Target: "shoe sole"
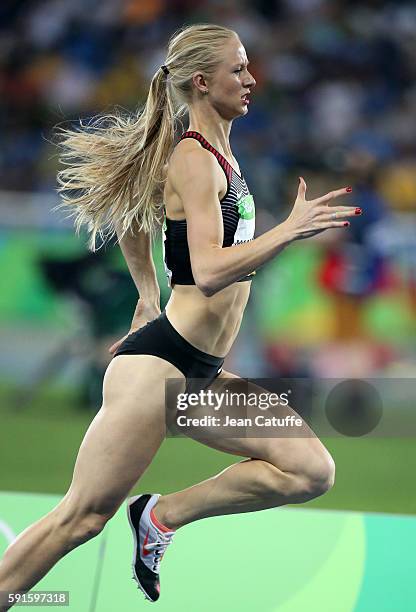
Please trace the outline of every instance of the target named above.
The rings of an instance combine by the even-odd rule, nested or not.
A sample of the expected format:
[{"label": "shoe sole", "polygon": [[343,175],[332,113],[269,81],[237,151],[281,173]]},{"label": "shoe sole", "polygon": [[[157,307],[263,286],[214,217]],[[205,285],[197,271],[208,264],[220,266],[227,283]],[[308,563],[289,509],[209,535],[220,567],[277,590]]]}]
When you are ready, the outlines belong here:
[{"label": "shoe sole", "polygon": [[137,556],[137,544],[138,544],[136,531],[133,525],[130,514],[130,506],[143,495],[138,495],[133,497],[128,501],[127,510],[127,515],[129,524],[132,531],[134,542],[134,553],[132,565],[133,577],[136,581],[140,589],[143,593],[148,601],[155,602],[158,601],[151,598],[148,594],[137,576],[136,572],[135,567]]}]

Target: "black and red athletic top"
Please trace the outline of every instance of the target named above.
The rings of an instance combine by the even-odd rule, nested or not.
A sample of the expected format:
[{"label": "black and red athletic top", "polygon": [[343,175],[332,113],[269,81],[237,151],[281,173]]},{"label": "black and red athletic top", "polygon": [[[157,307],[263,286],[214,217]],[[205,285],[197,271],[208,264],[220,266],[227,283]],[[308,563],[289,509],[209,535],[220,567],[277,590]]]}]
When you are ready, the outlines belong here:
[{"label": "black and red athletic top", "polygon": [[[227,247],[252,240],[254,236],[255,226],[255,207],[253,197],[250,193],[243,176],[238,174],[225,158],[198,132],[188,131],[181,136],[181,140],[187,138],[195,139],[206,149],[215,155],[226,176],[227,182],[227,192],[220,201],[223,221],[224,235],[222,247]],[[164,209],[163,234],[163,252],[165,269],[169,286],[176,284],[183,285],[196,285],[192,272],[187,235],[187,220],[173,220],[168,218]],[[238,281],[251,280],[255,272],[253,272]]]}]

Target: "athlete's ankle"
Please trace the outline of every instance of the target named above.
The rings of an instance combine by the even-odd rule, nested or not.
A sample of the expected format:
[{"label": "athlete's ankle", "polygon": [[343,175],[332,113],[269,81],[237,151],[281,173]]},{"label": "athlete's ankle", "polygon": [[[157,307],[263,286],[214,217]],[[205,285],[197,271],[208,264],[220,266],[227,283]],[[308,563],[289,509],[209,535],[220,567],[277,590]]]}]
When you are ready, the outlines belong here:
[{"label": "athlete's ankle", "polygon": [[156,518],[156,527],[161,527],[167,530],[177,530],[181,525],[177,523],[173,517],[171,510],[170,512],[169,504],[167,501],[165,496],[160,496],[157,502],[153,507],[151,514],[152,518]]}]

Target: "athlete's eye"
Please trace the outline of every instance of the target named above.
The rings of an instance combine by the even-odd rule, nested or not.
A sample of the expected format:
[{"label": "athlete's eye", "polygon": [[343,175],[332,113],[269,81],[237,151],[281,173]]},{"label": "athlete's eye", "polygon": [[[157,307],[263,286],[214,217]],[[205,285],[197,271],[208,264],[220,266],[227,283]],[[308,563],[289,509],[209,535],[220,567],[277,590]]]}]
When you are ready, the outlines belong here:
[{"label": "athlete's eye", "polygon": [[237,69],[233,72],[236,73],[240,73],[242,70],[242,68],[238,68],[240,69]]}]

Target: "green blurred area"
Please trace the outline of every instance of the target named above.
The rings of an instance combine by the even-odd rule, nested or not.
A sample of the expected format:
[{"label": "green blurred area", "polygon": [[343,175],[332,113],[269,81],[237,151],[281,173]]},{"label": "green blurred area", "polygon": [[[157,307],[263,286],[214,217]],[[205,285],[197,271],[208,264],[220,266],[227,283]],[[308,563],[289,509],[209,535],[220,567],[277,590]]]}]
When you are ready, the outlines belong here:
[{"label": "green blurred area", "polygon": [[[261,337],[269,340],[290,339],[295,342],[311,343],[330,340],[333,315],[332,299],[317,282],[317,273],[323,257],[323,251],[318,243],[311,242],[293,246],[282,253],[264,268],[259,270],[253,285],[252,294],[256,304],[256,324]],[[51,328],[61,326],[66,320],[67,311],[64,298],[53,290],[43,276],[40,264],[41,259],[65,261],[82,257],[87,253],[85,234],[77,238],[72,231],[28,231],[0,232],[0,267],[8,272],[0,277],[0,322],[7,323],[26,321],[39,324],[44,322]],[[400,289],[374,295],[366,301],[363,314],[368,332],[378,340],[397,344],[409,342],[415,330],[414,315],[410,308],[406,291]],[[119,247],[110,246],[94,254],[98,267],[103,260],[108,269],[128,272]],[[166,304],[170,291],[167,286],[163,265],[161,239],[154,244],[154,259],[161,291],[161,305]],[[126,322],[134,307],[134,303],[125,314]],[[136,290],[131,280],[132,296]]]},{"label": "green blurred area", "polygon": [[[25,411],[19,414],[12,409],[13,391],[4,389],[0,392],[0,419],[1,423],[0,444],[0,490],[40,492],[64,494],[70,484],[73,466],[79,446],[94,414],[76,409],[74,398],[61,392],[48,390],[42,391]],[[305,505],[312,507],[365,511],[400,513],[416,513],[416,501],[412,486],[416,465],[415,438],[344,438],[322,439],[333,456],[337,466],[336,486],[329,492]],[[135,488],[135,492],[153,491],[165,494],[184,488],[213,475],[240,458],[210,449],[192,440],[171,438],[164,442],[151,465]]]},{"label": "green blurred area", "polygon": [[[23,231],[0,231],[0,267],[8,273],[0,276],[0,323],[8,324],[27,322],[34,325],[45,324],[51,329],[58,328],[67,323],[68,310],[65,296],[56,290],[47,279],[42,269],[42,261],[58,262],[83,261],[88,255],[96,259],[97,278],[85,277],[81,282],[90,285],[99,281],[105,282],[102,271],[121,272],[130,277],[119,246],[108,246],[92,255],[87,249],[85,235],[76,236],[72,230],[63,231],[29,230]],[[161,303],[166,302],[169,293],[163,266],[161,240],[154,244],[154,256],[161,292]],[[134,300],[137,294],[133,281],[129,279],[131,308],[122,313],[126,323],[135,305]],[[126,292],[126,288],[120,286],[120,293]]]},{"label": "green blurred area", "polygon": [[[190,524],[176,535],[173,545],[166,552],[161,575],[161,597],[156,604],[159,612],[178,612],[187,609],[198,612],[224,611],[229,612],[369,612],[413,612],[416,595],[416,584],[413,578],[416,519],[411,517],[343,512],[319,511],[297,507],[272,509],[267,511],[213,517]],[[131,580],[131,533],[126,518],[126,508],[124,503],[99,535],[62,558],[37,585],[32,595],[40,591],[68,591],[69,609],[78,612],[105,612],[139,610],[143,604],[143,596]],[[59,501],[59,496],[0,492],[1,522],[0,527],[0,556],[12,533],[17,534],[53,509]],[[219,544],[230,543],[225,554],[218,554]],[[259,558],[259,545],[262,541],[268,544],[261,547],[261,565]],[[207,584],[215,584],[206,597]],[[41,605],[36,609],[48,611],[51,607]]]}]

